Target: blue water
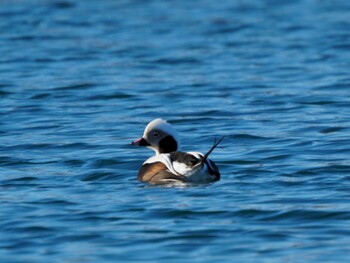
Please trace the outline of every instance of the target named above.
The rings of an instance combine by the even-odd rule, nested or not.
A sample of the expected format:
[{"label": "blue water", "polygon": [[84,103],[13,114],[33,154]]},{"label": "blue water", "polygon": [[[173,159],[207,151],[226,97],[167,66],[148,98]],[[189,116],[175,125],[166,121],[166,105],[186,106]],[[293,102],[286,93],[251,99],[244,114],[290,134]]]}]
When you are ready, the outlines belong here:
[{"label": "blue water", "polygon": [[[87,1],[4,0],[0,4],[0,262],[9,262],[247,262],[350,262],[350,1],[330,0],[271,1],[191,1],[91,0]],[[226,134],[225,140],[210,156],[220,168],[222,179],[214,184],[186,187],[158,187],[145,185],[137,181],[137,172],[143,161],[153,153],[149,150],[132,147],[129,143],[141,135],[146,124],[157,116],[169,120],[181,134],[184,150],[206,152],[216,138]]]}]

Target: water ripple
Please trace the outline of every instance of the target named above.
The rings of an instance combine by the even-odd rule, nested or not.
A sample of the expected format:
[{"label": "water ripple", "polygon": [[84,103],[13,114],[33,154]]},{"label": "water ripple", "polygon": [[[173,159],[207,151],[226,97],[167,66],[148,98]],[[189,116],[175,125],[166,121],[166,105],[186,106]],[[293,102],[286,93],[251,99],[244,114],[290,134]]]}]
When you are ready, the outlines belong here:
[{"label": "water ripple", "polygon": [[[223,1],[219,4],[210,0],[188,1],[125,1],[20,0],[1,2],[0,109],[0,201],[0,250],[2,262],[136,262],[301,262],[349,262],[349,246],[350,150],[348,146],[350,121],[349,104],[349,3],[345,1]],[[224,142],[210,155],[220,168],[221,180],[212,184],[153,186],[137,181],[138,168],[153,153],[148,149],[130,148],[130,142],[142,135],[146,122],[159,117],[169,120],[180,133],[183,150],[206,152],[215,139],[225,136]]]}]

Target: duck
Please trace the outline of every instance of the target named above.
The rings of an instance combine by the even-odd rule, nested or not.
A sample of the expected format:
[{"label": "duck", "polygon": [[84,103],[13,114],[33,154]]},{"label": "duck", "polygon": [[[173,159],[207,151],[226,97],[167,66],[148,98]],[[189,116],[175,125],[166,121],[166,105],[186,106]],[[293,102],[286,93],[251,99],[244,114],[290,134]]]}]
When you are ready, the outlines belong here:
[{"label": "duck", "polygon": [[185,152],[181,151],[181,143],[180,138],[175,128],[168,122],[160,118],[158,118],[153,120],[145,127],[143,135],[138,139],[131,142],[132,145],[137,146],[146,147],[154,151],[155,154],[146,160],[141,166],[138,173],[138,180],[142,182],[153,184],[184,183],[207,183],[220,180],[220,173],[216,164],[208,158],[210,154],[218,145],[223,139],[223,137],[215,143],[205,155],[200,152]]}]

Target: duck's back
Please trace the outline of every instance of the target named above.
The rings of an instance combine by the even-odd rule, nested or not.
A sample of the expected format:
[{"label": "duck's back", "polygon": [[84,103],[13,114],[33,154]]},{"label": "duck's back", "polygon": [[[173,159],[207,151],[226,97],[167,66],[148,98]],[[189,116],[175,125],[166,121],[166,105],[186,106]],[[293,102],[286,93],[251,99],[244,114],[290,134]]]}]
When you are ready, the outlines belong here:
[{"label": "duck's back", "polygon": [[201,183],[213,181],[220,179],[220,174],[217,167],[214,162],[207,158],[202,164],[203,154],[196,152],[172,152],[165,154],[159,154],[151,157],[144,162],[140,169],[138,176],[140,181],[156,184],[162,184],[172,182],[182,182]]}]

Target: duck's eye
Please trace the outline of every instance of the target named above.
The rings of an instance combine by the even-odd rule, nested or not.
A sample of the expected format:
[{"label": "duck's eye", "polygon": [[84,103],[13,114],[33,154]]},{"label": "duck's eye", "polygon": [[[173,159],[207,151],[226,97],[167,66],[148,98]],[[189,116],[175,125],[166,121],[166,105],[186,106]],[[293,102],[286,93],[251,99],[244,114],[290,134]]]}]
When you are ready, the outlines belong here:
[{"label": "duck's eye", "polygon": [[158,132],[154,132],[153,135],[153,137],[158,137],[159,135],[159,133]]}]

